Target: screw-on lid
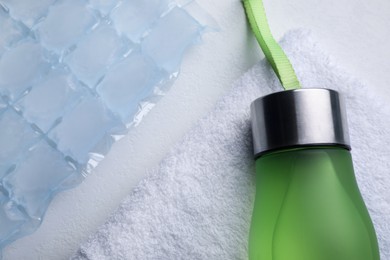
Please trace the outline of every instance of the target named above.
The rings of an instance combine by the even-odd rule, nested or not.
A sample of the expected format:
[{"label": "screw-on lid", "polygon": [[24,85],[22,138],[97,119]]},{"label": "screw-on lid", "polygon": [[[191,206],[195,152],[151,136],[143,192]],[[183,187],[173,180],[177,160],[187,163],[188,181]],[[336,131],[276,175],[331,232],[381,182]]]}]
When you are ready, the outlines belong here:
[{"label": "screw-on lid", "polygon": [[268,151],[300,146],[317,145],[337,145],[350,149],[350,144],[345,109],[344,104],[338,92],[328,89],[297,89],[273,93],[257,99],[251,105],[252,129],[254,148],[254,153],[256,157]]}]

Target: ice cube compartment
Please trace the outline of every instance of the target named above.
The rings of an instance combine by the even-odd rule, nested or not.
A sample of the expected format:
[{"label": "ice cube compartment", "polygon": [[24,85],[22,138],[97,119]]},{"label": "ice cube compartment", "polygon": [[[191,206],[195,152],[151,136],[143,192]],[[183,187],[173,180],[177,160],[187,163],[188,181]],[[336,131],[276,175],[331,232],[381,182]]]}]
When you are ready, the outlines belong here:
[{"label": "ice cube compartment", "polygon": [[12,167],[16,165],[18,161],[25,155],[30,145],[38,141],[39,134],[33,130],[29,124],[19,115],[12,109],[9,109],[0,115],[0,178],[4,177]]},{"label": "ice cube compartment", "polygon": [[187,11],[185,6],[170,0],[42,0],[38,1],[22,0],[0,0],[0,233],[0,249],[16,239],[34,231],[40,224],[51,200],[59,191],[75,186],[104,158],[113,143],[126,133],[129,127],[139,120],[156,101],[156,93],[160,96],[162,87],[176,76],[184,51],[201,36],[205,28]]},{"label": "ice cube compartment", "polygon": [[36,84],[29,93],[18,101],[15,105],[16,109],[19,110],[28,121],[36,125],[42,132],[46,132],[55,125],[58,120],[63,116],[66,111],[71,109],[80,99],[82,99],[85,92],[78,81],[68,70],[61,68],[57,68],[50,71],[46,77]]},{"label": "ice cube compartment", "polygon": [[42,22],[37,25],[37,34],[41,41],[42,45],[51,50],[59,52],[63,51],[79,40],[85,32],[91,29],[98,21],[96,15],[86,7],[85,1],[75,0],[68,0],[66,1],[62,1],[57,4],[50,7],[47,17]]},{"label": "ice cube compartment", "polygon": [[74,74],[89,87],[93,88],[106,72],[108,67],[123,56],[132,46],[131,42],[127,42],[118,35],[113,27],[107,24],[103,24],[97,28],[78,43],[78,44],[74,51],[65,57],[65,62],[71,69]]},{"label": "ice cube compartment", "polygon": [[108,72],[103,80],[97,87],[97,91],[104,100],[107,106],[115,113],[119,115],[123,122],[127,122],[130,121],[130,116],[135,114],[138,108],[139,102],[148,96],[153,88],[164,76],[164,72],[148,57],[139,52],[134,52],[116,65]]},{"label": "ice cube compartment", "polygon": [[18,44],[3,54],[0,60],[0,93],[7,96],[12,100],[14,100],[21,96],[23,92],[34,85],[45,73],[49,69],[49,65],[45,51],[39,43],[28,38],[27,40]]}]

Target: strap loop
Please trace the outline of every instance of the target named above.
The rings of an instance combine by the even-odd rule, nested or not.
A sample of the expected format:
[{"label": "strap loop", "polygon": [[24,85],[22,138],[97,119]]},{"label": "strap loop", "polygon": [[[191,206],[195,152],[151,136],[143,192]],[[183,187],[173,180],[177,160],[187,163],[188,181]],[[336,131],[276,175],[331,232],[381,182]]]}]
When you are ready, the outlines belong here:
[{"label": "strap loop", "polygon": [[274,39],[270,30],[262,0],[243,0],[244,5],[249,22],[257,40],[267,59],[271,65],[282,85],[285,90],[288,90],[300,88],[300,84],[298,80],[294,70],[288,58],[282,49]]}]

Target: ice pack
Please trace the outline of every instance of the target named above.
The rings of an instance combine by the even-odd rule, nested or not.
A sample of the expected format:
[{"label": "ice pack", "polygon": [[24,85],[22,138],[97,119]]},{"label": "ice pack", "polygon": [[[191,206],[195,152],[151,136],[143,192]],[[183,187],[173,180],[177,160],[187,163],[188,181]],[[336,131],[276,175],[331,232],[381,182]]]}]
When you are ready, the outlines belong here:
[{"label": "ice pack", "polygon": [[202,13],[194,1],[148,0],[17,0],[0,0],[0,249],[16,239],[33,232],[39,227],[49,203],[58,192],[78,185],[104,157],[113,143],[125,134],[131,126],[136,125],[176,76],[183,56],[189,46],[199,41],[202,34],[209,26],[206,14]]}]

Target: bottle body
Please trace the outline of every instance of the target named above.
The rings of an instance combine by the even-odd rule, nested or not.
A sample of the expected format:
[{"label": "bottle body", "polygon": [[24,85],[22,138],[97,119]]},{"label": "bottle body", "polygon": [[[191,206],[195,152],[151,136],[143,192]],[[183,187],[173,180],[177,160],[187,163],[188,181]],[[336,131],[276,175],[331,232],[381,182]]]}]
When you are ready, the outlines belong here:
[{"label": "bottle body", "polygon": [[354,174],[350,152],[345,148],[323,146],[323,147],[300,148],[271,152],[260,157],[256,161],[256,196],[249,241],[249,260],[380,260],[379,252],[374,228],[367,210],[359,191]]}]

